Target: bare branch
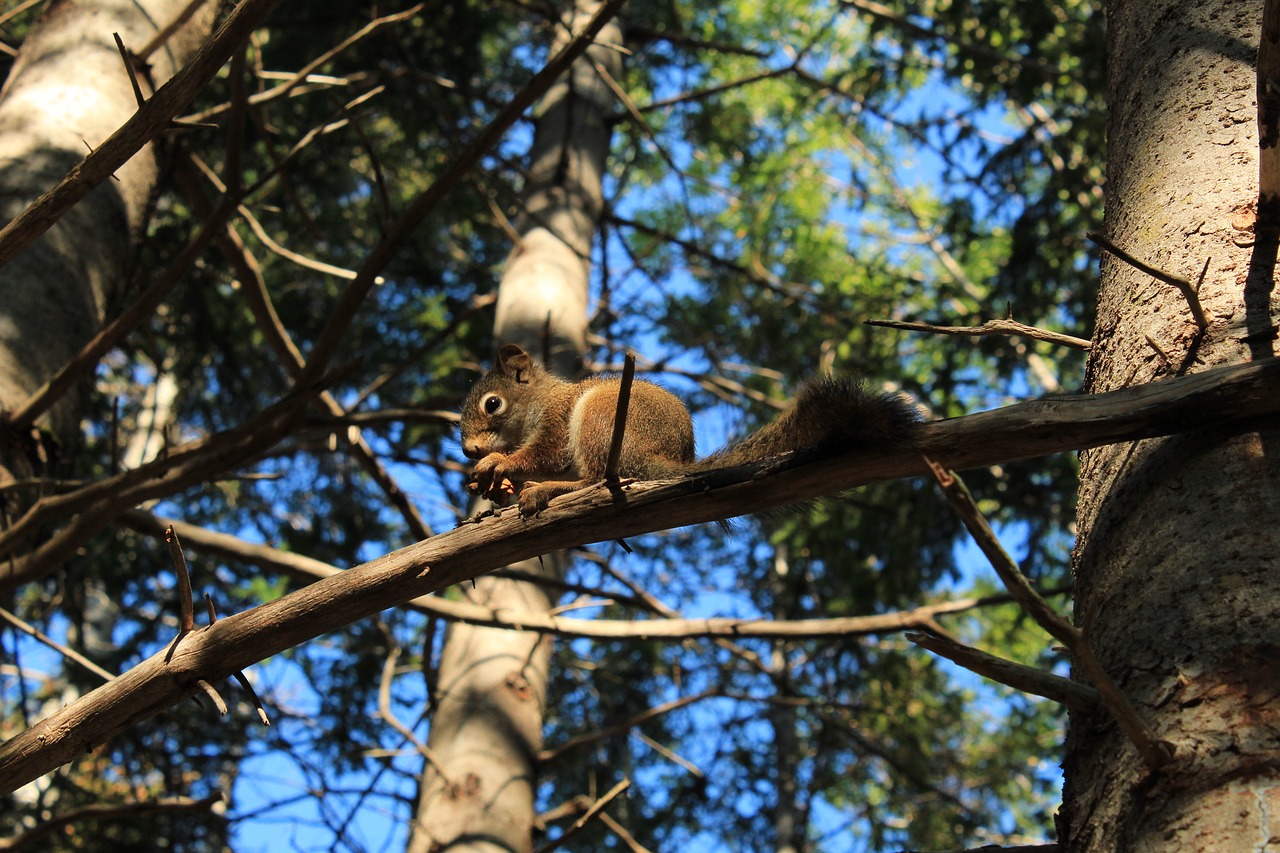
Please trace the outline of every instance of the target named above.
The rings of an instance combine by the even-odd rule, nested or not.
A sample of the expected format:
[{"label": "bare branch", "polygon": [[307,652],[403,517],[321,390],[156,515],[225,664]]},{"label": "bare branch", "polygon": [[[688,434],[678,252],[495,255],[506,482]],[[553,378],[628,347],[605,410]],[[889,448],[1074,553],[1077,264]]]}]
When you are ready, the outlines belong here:
[{"label": "bare branch", "polygon": [[[690,639],[745,638],[794,639],[865,636],[926,627],[937,617],[1010,601],[1007,595],[946,600],[894,613],[801,620],[714,618],[683,619],[665,607],[666,618],[641,620],[568,619],[541,613],[517,613],[435,596],[420,596],[400,605],[427,615],[472,625],[543,633],[569,638],[678,642]],[[119,523],[144,534],[160,537],[167,526],[178,530],[187,544],[210,554],[280,572],[304,584],[340,574],[343,570],[307,556],[247,542],[229,534],[220,533],[175,520],[159,518],[143,510],[127,510],[118,518]]]},{"label": "bare branch", "polygon": [[1197,287],[1185,278],[1156,268],[1138,259],[1112,242],[1099,232],[1088,232],[1087,237],[1102,248],[1136,269],[1178,289],[1186,300],[1198,329],[1202,332],[1207,328],[1208,322],[1198,297]]},{"label": "bare branch", "polygon": [[424,217],[461,182],[464,177],[523,114],[591,44],[602,29],[618,12],[626,0],[605,0],[583,30],[539,71],[481,132],[469,146],[452,159],[445,172],[411,202],[404,214],[388,228],[385,236],[366,258],[354,280],[348,285],[330,315],[329,320],[313,347],[311,355],[299,381],[309,382],[326,369],[349,325],[383,268]]},{"label": "bare branch", "polygon": [[75,809],[44,822],[32,829],[6,839],[0,839],[0,851],[17,851],[36,848],[37,844],[71,824],[75,823],[165,812],[211,811],[212,807],[223,800],[222,793],[215,793],[198,800],[184,797],[174,797],[126,804],[97,804]]},{"label": "bare branch", "polygon": [[55,187],[45,193],[0,230],[0,266],[4,265],[49,228],[68,210],[166,128],[182,107],[188,104],[225,62],[236,48],[265,18],[281,0],[242,0],[233,10],[215,34],[203,44],[196,56],[166,83],[124,124],[70,171]]},{"label": "bare branch", "polygon": [[12,413],[9,423],[15,428],[28,427],[97,364],[103,355],[140,324],[149,318],[163,299],[188,272],[235,208],[234,201],[225,196],[205,219],[198,231],[156,281],[123,312],[94,336],[74,357]]},{"label": "bare branch", "polygon": [[400,603],[533,556],[587,543],[746,514],[874,482],[924,473],[921,452],[952,469],[984,466],[1072,449],[1214,427],[1248,428],[1251,420],[1280,413],[1280,359],[1271,358],[1108,393],[1036,401],[946,421],[924,424],[904,447],[875,451],[857,449],[838,454],[798,453],[678,480],[632,484],[619,494],[598,486],[561,497],[541,516],[525,517],[511,508],[379,558],[189,634],[168,662],[163,651],[0,745],[0,795],[15,789],[123,730],[155,715],[197,689],[196,680],[214,680],[310,639]]},{"label": "bare branch", "polygon": [[1120,727],[1141,753],[1149,769],[1156,770],[1173,758],[1173,745],[1159,739],[1101,665],[1085,635],[1055,611],[1036,593],[1011,557],[1003,548],[962,481],[954,472],[946,471],[934,463],[930,463],[934,475],[948,500],[1010,593],[1030,616],[1049,633],[1064,644],[1074,659],[1097,689],[1100,698]]},{"label": "bare branch", "polygon": [[617,471],[625,432],[631,389],[635,372],[635,356],[628,352],[624,359],[624,366],[621,377],[617,401],[610,447],[605,468],[605,481],[616,489],[620,483]]},{"label": "bare branch", "polygon": [[615,785],[598,800],[560,836],[537,850],[536,853],[550,853],[570,839],[587,824],[599,814],[606,805],[626,790],[631,784],[630,778],[625,778]]},{"label": "bare branch", "polygon": [[947,326],[918,322],[864,319],[864,325],[948,335],[967,336],[1020,336],[1087,351],[1091,346],[1091,342],[1085,339],[1024,324],[1008,319],[998,319],[988,320],[980,326]]},{"label": "bare branch", "polygon": [[908,640],[984,677],[1024,692],[1044,697],[1078,711],[1094,711],[1099,701],[1097,690],[1040,669],[1004,659],[980,650],[937,635],[910,632],[905,635]]},{"label": "bare branch", "polygon": [[0,618],[15,628],[25,633],[107,682],[111,680],[116,676],[69,647],[57,642],[17,616],[4,608],[0,608]]},{"label": "bare branch", "polygon": [[244,424],[173,449],[164,458],[84,486],[72,492],[43,498],[0,533],[0,553],[11,554],[24,543],[26,537],[50,522],[73,515],[69,523],[34,550],[16,559],[5,560],[0,575],[0,590],[8,591],[20,584],[42,577],[82,542],[131,505],[173,493],[188,486],[216,476],[253,458],[288,434],[301,411],[321,390],[322,385],[313,385],[290,394]]},{"label": "bare branch", "polygon": [[190,0],[187,6],[183,8],[175,18],[159,30],[136,54],[138,62],[144,62],[190,19],[200,7],[204,5],[209,0]]}]

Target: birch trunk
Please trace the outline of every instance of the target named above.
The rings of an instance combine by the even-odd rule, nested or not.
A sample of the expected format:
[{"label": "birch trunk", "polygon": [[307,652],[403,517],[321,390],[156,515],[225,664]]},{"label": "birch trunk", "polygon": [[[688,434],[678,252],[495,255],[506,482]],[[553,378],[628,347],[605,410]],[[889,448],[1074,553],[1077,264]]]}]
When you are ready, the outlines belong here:
[{"label": "birch trunk", "polygon": [[[408,850],[414,853],[443,849],[454,851],[532,851],[534,804],[551,647],[550,636],[456,624],[449,628],[440,664],[434,715],[428,744],[439,764],[425,766]],[[603,205],[602,181],[609,148],[614,96],[593,65],[599,63],[617,80],[622,65],[618,51],[594,45],[545,96],[540,107],[518,238],[500,285],[494,336],[499,343],[515,342],[540,355],[556,371],[569,377],[578,371],[585,348],[591,246]],[[488,607],[511,613],[548,613],[554,602],[539,585],[488,577],[479,580],[469,598]],[[559,578],[563,568],[558,554],[513,566],[522,573]],[[600,4],[581,0],[565,17],[571,31],[578,32]],[[612,23],[601,32],[598,42],[621,44],[620,28]],[[552,54],[568,41],[570,33],[562,29]]]},{"label": "birch trunk", "polygon": [[[1175,751],[1172,762],[1157,772],[1148,770],[1105,713],[1071,715],[1060,831],[1065,850],[1077,851],[1263,849],[1280,836],[1276,755],[1280,753],[1280,667],[1280,432],[1205,431],[1094,449],[1082,454],[1075,617],[1139,712]],[[1109,145],[1105,234],[1132,255],[1194,281],[1204,275],[1199,297],[1209,324],[1202,339],[1180,292],[1115,259],[1105,259],[1088,389],[1099,392],[1272,355],[1275,349],[1274,239],[1252,241],[1251,210],[1257,197],[1258,139],[1255,117],[1255,64],[1263,4],[1257,0],[1113,0],[1109,6]]]},{"label": "birch trunk", "polygon": [[[30,31],[0,95],[0,222],[7,222],[53,185],[137,110],[134,90],[112,35],[117,32],[128,49],[139,51],[189,4],[184,0],[53,0]],[[11,411],[40,387],[89,340],[120,300],[126,267],[141,235],[160,171],[154,145],[148,145],[32,244],[0,271],[0,410]],[[39,420],[40,436],[0,434],[0,485],[30,476],[61,447],[75,440],[79,425],[80,393],[68,393]],[[182,67],[210,31],[216,5],[210,1],[148,58],[150,76],[138,74],[144,98]],[[7,500],[23,498],[9,491]]]}]

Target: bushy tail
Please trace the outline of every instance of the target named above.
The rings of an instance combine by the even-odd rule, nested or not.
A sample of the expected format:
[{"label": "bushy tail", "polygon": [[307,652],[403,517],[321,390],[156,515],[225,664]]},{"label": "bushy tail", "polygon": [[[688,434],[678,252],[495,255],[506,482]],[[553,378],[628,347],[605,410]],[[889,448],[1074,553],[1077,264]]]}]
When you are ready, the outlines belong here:
[{"label": "bushy tail", "polygon": [[824,377],[809,381],[800,389],[791,406],[772,423],[696,463],[691,470],[700,471],[728,467],[800,450],[827,451],[898,447],[909,442],[914,428],[921,420],[920,408],[907,396],[899,393],[880,393],[869,391],[860,381],[847,377]]}]

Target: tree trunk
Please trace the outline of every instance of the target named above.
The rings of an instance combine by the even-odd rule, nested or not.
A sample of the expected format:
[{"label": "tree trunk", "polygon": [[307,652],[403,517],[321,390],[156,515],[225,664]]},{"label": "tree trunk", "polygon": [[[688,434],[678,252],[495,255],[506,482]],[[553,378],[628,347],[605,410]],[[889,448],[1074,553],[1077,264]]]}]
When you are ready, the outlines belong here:
[{"label": "tree trunk", "polygon": [[[455,624],[449,628],[440,666],[434,714],[428,744],[439,764],[426,766],[408,851],[422,853],[434,850],[531,851],[538,752],[541,746],[551,641],[548,636]],[[494,337],[499,343],[514,342],[539,355],[557,372],[570,376],[579,370],[585,347],[591,245],[602,209],[602,180],[610,143],[609,122],[616,99],[593,65],[597,63],[616,79],[622,66],[619,52],[594,45],[546,95],[541,104],[519,230],[519,244],[513,249],[499,291]],[[469,596],[480,604],[506,612],[548,612],[555,601],[536,584],[483,577]],[[557,554],[513,567],[523,573],[560,578],[563,562]],[[578,32],[600,5],[590,0],[580,0],[566,18],[572,32]],[[621,44],[621,31],[613,22],[602,30],[598,42]],[[571,34],[562,29],[551,53],[566,44]]]},{"label": "tree trunk", "polygon": [[[1059,835],[1071,851],[1261,849],[1279,834],[1275,757],[1280,749],[1280,635],[1280,473],[1275,462],[1280,432],[1207,431],[1094,449],[1082,455],[1075,615],[1109,671],[1159,737],[1173,746],[1174,758],[1160,770],[1150,771],[1105,712],[1071,715]],[[1237,0],[1113,0],[1109,6],[1109,143],[1105,234],[1139,259],[1195,282],[1204,271],[1199,297],[1209,324],[1201,337],[1180,291],[1113,258],[1104,259],[1088,390],[1103,391],[1272,355],[1275,341],[1272,296],[1275,240],[1251,241],[1250,218],[1258,190],[1254,67],[1263,3]]]},{"label": "tree trunk", "polygon": [[[53,0],[29,33],[0,95],[0,223],[9,221],[56,182],[135,112],[138,102],[112,34],[117,32],[128,49],[139,50],[183,10],[189,0]],[[104,182],[0,272],[0,410],[12,411],[43,384],[87,342],[119,300],[125,268],[141,234],[160,170],[154,146],[148,145],[115,173],[116,180]],[[38,422],[44,438],[0,433],[0,485],[30,476],[57,448],[75,440],[79,425],[80,393],[65,394]],[[216,5],[210,1],[148,58],[150,76],[138,74],[144,98],[179,69],[209,33]]]}]

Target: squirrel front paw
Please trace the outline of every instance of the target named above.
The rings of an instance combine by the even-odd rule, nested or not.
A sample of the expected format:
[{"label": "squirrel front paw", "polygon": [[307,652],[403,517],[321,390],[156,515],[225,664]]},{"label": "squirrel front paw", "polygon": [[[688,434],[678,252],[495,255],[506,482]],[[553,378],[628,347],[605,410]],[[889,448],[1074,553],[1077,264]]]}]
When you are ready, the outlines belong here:
[{"label": "squirrel front paw", "polygon": [[491,453],[478,461],[474,467],[471,481],[467,485],[468,491],[499,503],[515,494],[515,485],[506,475],[508,456],[500,453]]}]

